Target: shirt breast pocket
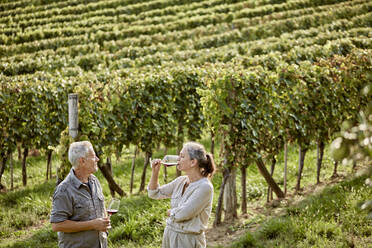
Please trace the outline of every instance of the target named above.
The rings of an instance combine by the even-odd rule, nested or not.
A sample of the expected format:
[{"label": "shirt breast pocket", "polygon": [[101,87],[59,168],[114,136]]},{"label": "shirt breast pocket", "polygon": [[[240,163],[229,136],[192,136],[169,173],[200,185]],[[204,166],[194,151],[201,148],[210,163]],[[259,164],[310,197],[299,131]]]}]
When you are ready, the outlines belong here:
[{"label": "shirt breast pocket", "polygon": [[89,220],[89,218],[91,215],[91,211],[89,201],[81,199],[79,199],[78,201],[77,199],[75,206],[74,204],[74,209],[73,220],[78,220],[82,221]]},{"label": "shirt breast pocket", "polygon": [[97,204],[96,207],[98,211],[97,216],[98,217],[105,217],[105,212],[104,214],[105,209],[104,204],[104,196],[102,192],[98,190],[96,195],[95,198],[96,199],[95,202]]},{"label": "shirt breast pocket", "polygon": [[102,202],[104,201],[104,197],[103,193],[98,191],[97,196],[98,200]]}]

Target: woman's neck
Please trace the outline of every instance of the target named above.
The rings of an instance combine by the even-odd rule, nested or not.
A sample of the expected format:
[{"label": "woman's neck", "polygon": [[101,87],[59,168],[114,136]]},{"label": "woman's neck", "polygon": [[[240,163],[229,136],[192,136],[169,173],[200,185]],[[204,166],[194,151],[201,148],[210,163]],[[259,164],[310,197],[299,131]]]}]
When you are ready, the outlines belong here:
[{"label": "woman's neck", "polygon": [[191,183],[199,180],[203,178],[203,177],[199,171],[192,171],[194,172],[187,173],[188,179],[189,177],[189,182]]}]

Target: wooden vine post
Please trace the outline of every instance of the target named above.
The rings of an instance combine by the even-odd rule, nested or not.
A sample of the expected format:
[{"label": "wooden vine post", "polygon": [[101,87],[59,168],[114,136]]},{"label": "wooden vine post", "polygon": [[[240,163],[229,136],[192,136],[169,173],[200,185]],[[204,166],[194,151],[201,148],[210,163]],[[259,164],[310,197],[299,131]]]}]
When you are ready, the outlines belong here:
[{"label": "wooden vine post", "polygon": [[61,160],[61,164],[57,170],[57,178],[56,183],[57,185],[62,182],[69,172],[70,168],[71,168],[68,159],[68,151],[71,140],[67,137],[70,136],[74,142],[77,137],[78,133],[78,94],[74,93],[72,93],[68,95],[68,133],[62,134],[62,137],[60,142],[63,143],[63,148]]},{"label": "wooden vine post", "polygon": [[74,139],[77,137],[78,133],[78,94],[74,93],[72,93],[68,95],[68,113],[69,119],[68,117],[69,129],[69,135]]}]

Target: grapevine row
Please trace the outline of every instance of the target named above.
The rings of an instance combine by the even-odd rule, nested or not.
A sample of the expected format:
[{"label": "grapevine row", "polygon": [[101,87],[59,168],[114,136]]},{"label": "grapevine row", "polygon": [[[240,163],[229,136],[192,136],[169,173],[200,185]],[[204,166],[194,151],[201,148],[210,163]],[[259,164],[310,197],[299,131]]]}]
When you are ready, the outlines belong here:
[{"label": "grapevine row", "polygon": [[[56,49],[62,46],[67,46],[84,43],[86,39],[90,39],[90,42],[96,42],[101,44],[107,40],[119,40],[123,38],[128,39],[128,36],[135,36],[145,31],[143,30],[129,29],[120,33],[116,31],[110,32],[100,32],[92,34],[88,37],[82,35],[75,37],[70,37],[53,39],[41,40],[36,43],[34,42],[25,43],[20,45],[12,45],[11,47],[3,46],[0,47],[0,54],[6,55],[10,55],[15,53],[30,52],[45,49]],[[157,43],[166,40],[172,41],[176,38],[189,36],[193,33],[199,34],[199,32],[191,29],[190,30],[178,32],[172,32],[160,37],[162,38],[157,41],[156,37],[160,36],[156,34],[150,35],[152,43]],[[342,16],[347,17],[351,17],[356,14],[355,12],[359,12],[368,11],[372,5],[369,4],[357,6],[353,9],[349,9],[340,13],[337,13],[337,9],[332,12],[340,18]],[[238,20],[233,23],[240,28],[249,27],[250,25],[254,25],[254,21],[248,22],[244,19],[238,23]],[[205,31],[212,33],[218,31],[222,32],[227,29],[223,28],[217,27],[210,29],[204,27],[199,29]],[[43,34],[37,31],[36,36],[42,36]],[[150,28],[145,28],[151,33],[153,33]],[[146,41],[149,39],[143,38],[139,38]],[[146,45],[142,41],[141,46]],[[308,19],[313,19],[309,15]],[[326,20],[332,20],[330,17]],[[318,19],[323,16],[318,17],[315,15]],[[67,33],[65,34],[71,35],[71,33]],[[67,44],[63,44],[65,40]],[[81,42],[74,43],[79,40]],[[327,8],[323,9],[327,11]],[[257,19],[258,22],[261,19]],[[292,22],[297,19],[293,19]],[[311,20],[307,21],[311,23]],[[69,31],[73,32],[75,31],[71,30]],[[83,29],[81,32],[85,32]],[[52,34],[54,32],[48,32]],[[313,12],[312,8],[310,11]],[[270,18],[276,17],[274,16]]]},{"label": "grapevine row", "polygon": [[[108,54],[105,52],[98,52],[98,45],[93,44],[85,47],[89,48],[87,50],[80,47],[75,51],[78,53],[85,50],[88,52],[94,52],[94,55],[81,56],[75,59],[68,56],[67,57],[63,56],[56,60],[52,51],[49,53],[41,53],[43,62],[41,62],[39,57],[35,55],[35,59],[28,60],[24,57],[17,56],[14,60],[3,60],[2,62],[3,71],[8,75],[9,71],[14,71],[23,72],[22,67],[30,68],[32,70],[44,69],[55,70],[64,66],[70,66],[83,63],[84,59],[93,60],[91,63],[95,64],[107,61],[112,69],[118,69],[118,65],[129,62],[129,67],[143,66],[147,64],[158,64],[160,60],[163,63],[173,60],[185,60],[181,58],[191,58],[198,57],[200,62],[201,58],[206,62],[212,62],[211,58],[215,58],[219,54],[225,56],[230,53],[240,55],[238,54],[253,55],[260,54],[260,43],[265,40],[257,40],[257,44],[250,42],[241,43],[241,40],[235,40],[231,37],[228,37],[223,40],[240,43],[231,46],[219,47],[215,49],[208,49],[208,53],[204,50],[197,51],[193,50],[181,51],[177,49],[172,50],[176,51],[175,55],[169,55],[165,53],[161,53],[157,52],[149,57],[144,54],[136,54],[135,50],[129,53],[122,53],[126,50],[122,49],[115,54]],[[290,42],[286,40],[282,41],[278,40],[278,44],[272,44],[271,47],[287,47]],[[121,59],[123,56],[128,58],[128,55],[137,59],[133,61],[126,59]],[[16,61],[21,61],[19,69],[16,69],[17,65]],[[356,23],[364,23],[359,18]],[[5,68],[11,63],[13,68]],[[367,21],[370,14],[367,14],[365,18]],[[323,44],[327,39],[322,38]],[[199,56],[204,53],[206,56]],[[317,26],[317,22],[312,26]],[[368,31],[364,33],[368,36]],[[214,40],[219,41],[216,37]],[[272,28],[276,28],[275,24]],[[280,23],[277,28],[280,28]],[[336,27],[334,24],[332,28]],[[246,53],[250,50],[249,54]],[[261,30],[259,27],[257,30]],[[322,32],[320,29],[318,32]]]}]

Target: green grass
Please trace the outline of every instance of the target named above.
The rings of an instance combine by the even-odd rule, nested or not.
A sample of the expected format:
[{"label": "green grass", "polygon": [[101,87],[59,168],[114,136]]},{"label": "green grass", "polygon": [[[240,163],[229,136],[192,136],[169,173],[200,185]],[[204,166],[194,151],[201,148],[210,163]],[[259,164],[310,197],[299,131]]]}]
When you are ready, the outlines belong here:
[{"label": "green grass", "polygon": [[[371,191],[366,190],[363,186],[363,177],[326,190],[321,194],[308,198],[302,203],[288,208],[286,215],[271,219],[263,214],[256,214],[246,221],[247,229],[252,224],[261,224],[257,232],[245,234],[233,247],[338,247],[342,247],[350,242],[365,244],[365,236],[371,236],[371,228],[365,225],[364,220],[366,214],[358,210],[358,205],[363,200],[371,196]],[[45,182],[45,174],[46,166],[45,157],[32,157],[27,160],[28,180],[28,187],[22,187],[21,166],[15,157],[15,191],[0,194],[0,237],[1,241],[0,247],[57,247],[57,234],[51,231],[49,220],[51,201],[55,186],[55,178]],[[138,193],[139,186],[143,163],[143,155],[139,154],[136,163],[134,194],[121,199],[121,208],[117,215],[112,216],[112,228],[109,235],[109,247],[157,247],[161,245],[162,234],[165,226],[166,212],[169,207],[169,200],[153,200],[148,198],[146,193]],[[249,165],[247,173],[247,180],[248,202],[249,206],[265,206],[267,185],[255,165]],[[113,157],[113,172],[116,180],[128,195],[129,193],[131,159],[133,148],[125,150],[119,163]],[[316,150],[313,149],[307,153],[301,186],[306,188],[315,184],[316,168]],[[292,193],[296,182],[298,154],[296,146],[290,146],[288,161],[288,192]],[[326,150],[321,177],[324,182],[332,175],[333,163],[329,156],[330,151]],[[218,172],[214,177],[212,182],[215,188],[214,201],[210,225],[213,221],[222,177]],[[279,154],[274,177],[282,187],[283,155]],[[100,180],[107,203],[111,197],[107,183],[101,173],[97,171],[96,175]],[[10,180],[9,169],[5,170],[2,181],[8,189]],[[168,168],[168,182],[175,177],[175,168]],[[237,185],[238,202],[241,196],[240,175],[238,172]],[[350,167],[340,166],[339,173],[345,175],[351,171]],[[160,157],[164,156],[164,151],[160,148],[153,157]],[[57,158],[53,158],[53,174],[58,163]],[[200,141],[209,149],[209,138]],[[216,160],[219,161],[218,154],[219,146],[215,146]],[[167,150],[170,155],[176,153],[175,148]],[[160,184],[164,183],[162,171],[160,177]],[[147,183],[151,172],[148,167],[147,176]]]},{"label": "green grass", "polygon": [[313,195],[293,206],[288,207],[286,212],[283,216],[271,218],[260,225],[259,229],[253,232],[248,232],[238,241],[233,244],[230,248],[251,247],[357,247],[372,247],[372,220],[367,217],[367,213],[360,210],[359,205],[372,196],[372,189],[365,186],[364,182],[368,175],[364,175],[338,184],[325,189],[320,193]]},{"label": "green grass", "polygon": [[110,231],[109,240],[112,247],[132,247],[130,246],[136,247],[146,245],[153,244],[158,246],[161,242],[162,235],[164,228],[164,221],[165,215],[169,202],[154,201],[145,196],[136,196],[126,199],[121,202],[121,208],[120,213],[112,217],[112,225],[114,228]]}]

